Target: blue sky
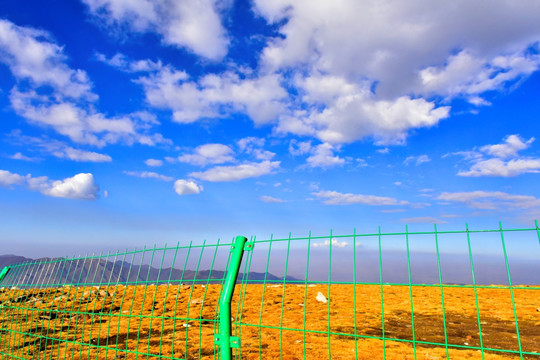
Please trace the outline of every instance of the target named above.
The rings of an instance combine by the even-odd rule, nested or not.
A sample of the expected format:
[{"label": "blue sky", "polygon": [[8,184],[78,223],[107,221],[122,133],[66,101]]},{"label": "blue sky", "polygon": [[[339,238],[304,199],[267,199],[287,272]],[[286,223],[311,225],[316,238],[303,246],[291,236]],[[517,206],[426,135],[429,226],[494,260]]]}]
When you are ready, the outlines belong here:
[{"label": "blue sky", "polygon": [[72,254],[158,243],[223,238],[239,234],[263,236],[306,233],[327,234],[331,227],[336,233],[376,232],[379,224],[384,230],[431,229],[435,222],[443,229],[495,228],[500,220],[508,227],[531,227],[540,212],[540,192],[537,185],[540,168],[539,122],[540,108],[540,4],[536,1],[493,1],[487,9],[469,1],[440,2],[340,1],[263,0],[245,1],[88,0],[64,1],[7,0],[0,2],[0,170],[1,252],[32,256]]}]

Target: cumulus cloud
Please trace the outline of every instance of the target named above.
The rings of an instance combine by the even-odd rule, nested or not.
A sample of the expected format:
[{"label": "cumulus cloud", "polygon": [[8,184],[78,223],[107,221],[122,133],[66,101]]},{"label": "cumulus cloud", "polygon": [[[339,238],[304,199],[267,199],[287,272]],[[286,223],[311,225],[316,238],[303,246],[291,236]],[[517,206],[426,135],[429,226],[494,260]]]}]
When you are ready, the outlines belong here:
[{"label": "cumulus cloud", "polygon": [[329,247],[331,243],[332,247],[343,248],[347,247],[349,244],[346,240],[340,241],[336,239],[332,239],[330,243],[330,240],[325,240],[324,242],[320,243],[313,243],[313,247]]},{"label": "cumulus cloud", "polygon": [[192,154],[185,154],[178,157],[177,160],[181,162],[192,164],[192,165],[203,166],[210,164],[221,164],[235,161],[233,156],[234,152],[229,146],[221,144],[213,143],[215,144],[208,144],[202,145],[197,147]]},{"label": "cumulus cloud", "polygon": [[155,167],[159,167],[163,165],[163,161],[162,160],[154,159],[148,159],[144,161],[147,166]]},{"label": "cumulus cloud", "polygon": [[[298,112],[296,116],[281,117],[276,131],[283,133],[291,133],[299,135],[312,134],[324,142],[335,144],[353,142],[365,137],[373,137],[378,145],[400,144],[405,142],[410,129],[435,126],[441,119],[448,117],[450,108],[448,106],[436,107],[435,103],[421,98],[414,99],[408,96],[402,96],[391,99],[379,99],[364,84],[358,85],[342,79],[340,87],[325,86],[325,81],[335,82],[334,76],[326,75],[313,75],[308,79],[297,80],[297,86],[306,94],[304,99],[309,110],[304,112]],[[322,94],[325,90],[329,93]]]},{"label": "cumulus cloud", "polygon": [[474,191],[470,192],[443,192],[435,199],[451,202],[463,203],[472,208],[478,209],[497,210],[510,208],[525,209],[540,207],[540,199],[530,195],[518,195],[497,191]]},{"label": "cumulus cloud", "polygon": [[460,96],[477,105],[490,104],[481,97],[485,92],[503,89],[537,71],[540,63],[536,44],[540,39],[540,26],[536,19],[540,5],[535,3],[519,3],[497,0],[488,11],[464,0],[442,4],[425,1],[395,3],[383,0],[378,2],[349,0],[340,1],[339,6],[325,1],[283,0],[271,2],[256,0],[253,7],[267,22],[278,27],[280,35],[273,38],[263,50],[262,65],[268,72],[295,71],[294,86],[303,102],[305,112],[281,117],[278,130],[295,134],[314,135],[324,142],[337,143],[355,141],[364,137],[373,137],[378,144],[404,143],[411,129],[434,126],[449,115],[450,108],[431,98],[440,97],[446,102]]},{"label": "cumulus cloud", "polygon": [[[46,137],[41,137],[41,138],[22,135],[19,131],[14,131],[9,134],[10,139],[18,145],[22,145],[27,146],[32,145],[33,149],[37,149],[43,153],[51,155],[61,159],[67,159],[79,162],[111,162],[112,158],[108,155],[100,153],[73,148],[60,141],[50,139]],[[22,156],[22,154],[18,153],[20,155],[12,157],[23,160],[33,160]]]},{"label": "cumulus cloud", "polygon": [[93,174],[88,173],[82,173],[63,180],[53,181],[49,184],[42,187],[41,185],[41,192],[48,196],[76,199],[93,200],[97,199],[99,188],[94,182]]},{"label": "cumulus cloud", "polygon": [[102,146],[108,143],[125,142],[129,144],[136,142],[149,145],[167,142],[161,134],[151,134],[151,127],[158,123],[154,117],[148,113],[140,112],[111,118],[95,110],[93,103],[99,97],[91,91],[92,85],[85,71],[70,68],[66,63],[67,59],[63,52],[63,48],[52,41],[48,33],[28,27],[18,26],[6,20],[0,20],[0,61],[8,66],[17,82],[10,93],[11,106],[17,114],[34,124],[53,129],[59,133],[70,138],[73,142]]},{"label": "cumulus cloud", "polygon": [[199,193],[203,191],[203,187],[191,180],[186,180],[180,179],[176,181],[175,180],[174,186],[175,192],[179,195],[199,194]]},{"label": "cumulus cloud", "polygon": [[540,159],[536,158],[532,159],[514,159],[507,161],[495,158],[495,159],[482,160],[477,162],[467,171],[462,171],[458,172],[458,176],[473,177],[489,176],[498,177],[511,177],[520,175],[526,173],[536,173],[540,172]]},{"label": "cumulus cloud", "polygon": [[215,182],[224,182],[237,181],[253,177],[258,177],[269,174],[273,171],[279,168],[280,162],[278,161],[265,161],[258,163],[247,163],[231,166],[218,166],[202,172],[194,172],[188,175],[201,180]]},{"label": "cumulus cloud", "polygon": [[540,5],[533,3],[516,3],[499,0],[492,3],[493,8],[487,10],[464,0],[440,5],[427,1],[395,4],[389,1],[375,2],[351,0],[340,1],[340,6],[323,1],[284,0],[270,3],[263,0],[255,0],[255,10],[270,23],[278,24],[281,37],[275,37],[264,50],[263,57],[266,66],[275,69],[300,64],[308,64],[312,67],[327,73],[377,81],[377,92],[386,97],[406,93],[418,86],[420,72],[437,64],[445,64],[454,72],[457,67],[465,78],[459,82],[467,82],[470,76],[476,72],[471,60],[460,62],[467,64],[458,65],[460,58],[453,60],[456,48],[472,57],[477,57],[482,61],[493,60],[505,52],[514,53],[537,41],[540,31],[536,18]]},{"label": "cumulus cloud", "polygon": [[485,100],[478,96],[486,91],[502,89],[506,83],[529,75],[537,70],[540,64],[540,57],[524,51],[488,58],[473,55],[466,49],[453,56],[450,56],[445,67],[428,67],[419,72],[425,94],[435,94],[450,97],[463,96],[475,105],[491,105]]},{"label": "cumulus cloud", "polygon": [[112,25],[127,25],[132,31],[141,32],[154,32],[160,35],[165,44],[184,48],[198,55],[215,60],[221,59],[227,52],[229,40],[220,19],[220,9],[228,3],[211,0],[189,1],[145,0],[135,1],[113,0],[83,0],[93,14],[103,19]]},{"label": "cumulus cloud", "polygon": [[421,155],[419,156],[410,156],[405,159],[404,162],[405,165],[415,164],[417,166],[423,164],[421,163],[426,163],[431,161],[431,159],[426,155]]},{"label": "cumulus cloud", "polygon": [[237,143],[237,145],[240,151],[253,156],[255,159],[263,161],[266,160],[271,160],[276,154],[273,152],[263,149],[266,141],[264,138],[252,137],[241,138]]},{"label": "cumulus cloud", "polygon": [[502,158],[515,157],[519,151],[526,149],[536,140],[533,136],[528,141],[523,141],[519,135],[510,135],[505,138],[503,143],[499,144],[489,145],[484,146],[480,148],[480,151],[484,152],[495,157]]},{"label": "cumulus cloud", "polygon": [[394,198],[388,197],[384,197],[372,195],[368,195],[347,193],[342,193],[335,191],[320,191],[312,193],[315,196],[325,204],[330,205],[347,205],[358,204],[374,206],[403,205],[410,204],[406,201],[400,200]]},{"label": "cumulus cloud", "polygon": [[[458,176],[473,177],[491,176],[494,177],[511,177],[520,175],[526,173],[536,173],[540,172],[540,158],[526,157],[520,157],[518,152],[529,148],[535,139],[532,136],[529,140],[525,141],[518,135],[510,135],[505,138],[503,143],[483,146],[478,151],[474,150],[470,151],[453,153],[457,155],[461,155],[472,164],[469,170],[463,170],[458,172]],[[491,156],[491,158],[487,158],[484,156]]]},{"label": "cumulus cloud", "polygon": [[58,101],[41,96],[34,91],[23,92],[13,89],[10,95],[11,105],[15,111],[32,123],[46,127],[53,127],[59,134],[69,137],[73,142],[102,147],[107,144],[123,142],[129,144],[138,143],[146,145],[167,144],[171,142],[158,133],[150,133],[150,129],[158,123],[153,115],[145,112],[138,112],[113,118],[108,117],[103,114],[68,101]]},{"label": "cumulus cloud", "polygon": [[327,143],[323,143],[313,148],[311,154],[307,159],[307,165],[310,167],[314,167],[327,168],[337,166],[341,166],[345,164],[345,159],[341,158],[332,152],[336,149],[332,145]]},{"label": "cumulus cloud", "polygon": [[148,59],[140,60],[134,60],[130,59],[125,55],[120,53],[116,53],[113,57],[109,58],[105,55],[97,52],[95,56],[97,60],[122,71],[130,73],[159,71],[158,70],[162,69],[163,65],[161,61],[153,61]]},{"label": "cumulus cloud", "polygon": [[[531,3],[515,4],[502,0],[496,0],[492,9],[486,11],[464,0],[441,5],[424,0],[413,3],[390,4],[387,0],[380,2],[342,0],[339,7],[324,1],[284,0],[270,2],[259,0],[253,2],[253,10],[269,24],[276,27],[280,34],[267,40],[255,70],[232,66],[222,73],[208,74],[194,80],[184,71],[150,60],[131,61],[119,53],[110,58],[102,56],[101,60],[126,71],[155,71],[138,79],[151,106],[172,110],[172,120],[181,123],[192,123],[204,118],[221,118],[236,112],[247,114],[256,125],[271,124],[275,133],[314,137],[324,143],[335,145],[370,138],[378,145],[404,144],[413,129],[436,126],[451,113],[450,100],[462,97],[476,106],[490,105],[483,97],[486,92],[504,90],[538,70],[540,63],[537,44],[540,39],[540,27],[534,15],[540,11],[539,5]],[[227,43],[219,17],[218,3],[209,0],[196,2],[179,1],[167,8],[165,0],[130,2],[118,0],[85,0],[91,11],[109,22],[127,24],[130,29],[141,32],[151,31],[159,34],[166,43],[185,47],[199,55],[217,59],[225,53],[215,45]],[[205,38],[212,32],[211,38],[220,40],[193,43],[183,32],[189,22],[191,31]],[[260,155],[259,160],[270,160],[271,153]],[[195,8],[208,10],[203,13],[192,14]],[[204,23],[204,31],[195,31]]]},{"label": "cumulus cloud", "polygon": [[5,187],[9,187],[13,185],[21,185],[25,182],[26,178],[23,176],[16,174],[10,172],[5,170],[0,170],[0,186]]},{"label": "cumulus cloud", "polygon": [[50,40],[49,34],[43,31],[27,27],[18,26],[7,20],[0,19],[0,61],[7,65],[16,79],[21,80],[28,80],[35,86],[50,86],[63,96],[71,98],[85,98],[93,100],[98,97],[91,92],[92,85],[86,73],[82,70],[74,70],[65,64],[66,58],[61,47]]},{"label": "cumulus cloud", "polygon": [[33,177],[29,174],[25,176],[9,172],[10,171],[0,170],[0,186],[8,187],[12,185],[18,185],[25,186],[30,189],[39,191],[43,194],[49,196],[73,199],[96,200],[98,196],[99,188],[95,183],[92,173],[81,173],[69,178],[61,180],[51,180],[44,176],[37,177]]},{"label": "cumulus cloud", "polygon": [[108,155],[98,153],[94,152],[75,149],[70,147],[66,147],[59,152],[55,152],[54,155],[61,158],[65,157],[71,160],[77,161],[88,162],[111,162],[112,158]]},{"label": "cumulus cloud", "polygon": [[[298,135],[313,135],[322,141],[334,144],[349,143],[365,138],[372,138],[377,145],[393,145],[405,143],[411,129],[434,126],[449,115],[449,106],[436,107],[435,103],[420,99],[412,99],[406,96],[393,100],[374,101],[371,96],[364,97],[356,95],[338,99],[335,103],[326,105],[322,108],[314,106],[311,112],[305,116],[292,118],[288,117],[282,117],[276,131],[282,133],[290,133]],[[291,120],[295,126],[291,127]]]},{"label": "cumulus cloud", "polygon": [[267,203],[283,203],[288,201],[282,199],[273,197],[271,196],[264,195],[260,197],[260,200]]},{"label": "cumulus cloud", "polygon": [[295,139],[292,139],[289,144],[289,148],[288,149],[290,154],[294,156],[303,155],[309,153],[312,147],[311,145],[311,141],[305,141],[301,142]]},{"label": "cumulus cloud", "polygon": [[20,152],[18,152],[11,156],[10,157],[11,159],[27,161],[35,161],[36,159],[29,157],[25,155]]},{"label": "cumulus cloud", "polygon": [[232,112],[242,112],[248,114],[256,124],[265,124],[275,121],[279,115],[285,111],[285,107],[282,101],[288,94],[280,85],[281,76],[274,74],[262,75],[258,77],[242,77],[230,71],[218,75],[212,74],[205,75],[198,82],[190,81],[187,73],[172,68],[167,66],[157,73],[137,80],[144,88],[147,102],[152,106],[173,110],[173,120],[180,123],[191,123],[203,118],[218,118],[223,117]]},{"label": "cumulus cloud", "polygon": [[[143,87],[148,105],[171,110],[173,120],[180,123],[192,123],[204,118],[222,118],[236,112],[246,114],[256,125],[271,124],[275,133],[314,137],[324,143],[335,145],[370,138],[378,145],[404,144],[413,129],[432,127],[449,117],[451,100],[461,97],[475,106],[489,105],[489,101],[484,99],[486,92],[505,90],[538,70],[540,66],[539,46],[540,26],[537,20],[540,5],[534,2],[515,3],[504,0],[495,0],[488,10],[465,0],[439,4],[424,0],[396,4],[390,1],[341,0],[338,7],[326,1],[285,0],[271,1],[257,0],[252,2],[253,11],[278,31],[277,35],[267,38],[257,65],[251,70],[231,63],[224,72],[193,78],[184,71],[154,60],[131,60],[119,53],[110,58],[98,53],[98,59],[127,72],[152,71],[136,80]],[[229,42],[219,14],[232,3],[212,0],[188,1],[148,0],[135,1],[114,0],[84,0],[91,13],[111,24],[121,25],[132,31],[156,33],[167,44],[181,47],[206,58],[220,60],[226,53]],[[260,155],[259,160],[270,160],[271,152]]]},{"label": "cumulus cloud", "polygon": [[166,181],[170,181],[174,180],[173,178],[165,175],[159,174],[154,172],[144,171],[124,171],[123,173],[127,175],[136,177],[145,178],[152,178],[161,180]]}]

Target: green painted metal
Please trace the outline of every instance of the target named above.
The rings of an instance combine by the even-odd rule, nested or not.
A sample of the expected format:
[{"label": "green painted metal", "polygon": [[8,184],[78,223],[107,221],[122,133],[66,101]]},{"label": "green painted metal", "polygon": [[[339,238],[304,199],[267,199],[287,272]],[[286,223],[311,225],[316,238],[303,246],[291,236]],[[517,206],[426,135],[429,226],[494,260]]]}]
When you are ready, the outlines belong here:
[{"label": "green painted metal", "polygon": [[220,348],[221,359],[226,360],[230,360],[232,357],[232,348],[240,348],[240,339],[236,337],[231,337],[231,302],[242,259],[244,252],[244,247],[247,241],[247,238],[242,236],[237,236],[234,243],[231,248],[232,255],[223,289],[223,292],[219,301],[219,327],[220,331],[215,338],[215,342]]},{"label": "green painted metal", "polygon": [[0,274],[0,282],[2,281],[7,274],[9,272],[10,268],[11,267],[7,266],[3,268],[1,273]]},{"label": "green painted metal", "polygon": [[[511,229],[473,230],[466,226],[464,230],[442,231],[435,226],[432,231],[412,231],[406,226],[402,232],[357,232],[342,235],[330,231],[327,235],[294,237],[290,233],[282,238],[272,236],[264,239],[237,237],[228,242],[203,242],[149,247],[137,250],[68,258],[43,259],[13,265],[0,271],[0,358],[5,359],[121,359],[201,359],[334,358],[343,357],[340,346],[347,342],[347,358],[365,358],[366,342],[377,354],[373,358],[396,358],[396,344],[401,344],[411,351],[404,358],[435,358],[458,359],[460,350],[481,359],[502,356],[514,359],[540,359],[539,346],[532,345],[531,322],[540,307],[540,280],[523,284],[523,269],[515,249],[525,247],[530,262],[539,253],[540,229],[537,222],[531,228]],[[497,335],[488,304],[491,293],[501,294],[507,303],[503,307],[505,330]],[[462,255],[460,271],[469,277],[466,284],[448,282],[448,270],[456,266],[444,256],[451,254],[452,246],[458,246]],[[467,339],[456,339],[456,309],[465,297],[469,308]],[[418,268],[418,246],[427,242],[433,249],[421,256],[431,256],[431,268]],[[430,316],[441,320],[439,328],[430,330],[439,335],[426,338],[426,307],[430,309]],[[384,257],[396,248],[400,250],[400,276],[390,280],[396,273],[392,259]],[[482,257],[483,249],[497,254],[498,263],[487,269]],[[396,333],[396,293],[400,296],[400,324],[410,332]],[[497,270],[500,280],[494,285],[485,281],[486,271]],[[418,282],[418,272],[431,272],[430,283]],[[508,346],[492,344],[494,336],[506,339]],[[315,295],[320,289],[328,303],[316,302]],[[348,305],[349,313],[337,311],[340,301]],[[426,356],[426,349],[439,351],[435,355]],[[428,305],[421,294],[430,294]],[[376,317],[367,328],[365,320]],[[367,313],[363,302],[371,304]],[[366,278],[365,269],[373,273]]]}]

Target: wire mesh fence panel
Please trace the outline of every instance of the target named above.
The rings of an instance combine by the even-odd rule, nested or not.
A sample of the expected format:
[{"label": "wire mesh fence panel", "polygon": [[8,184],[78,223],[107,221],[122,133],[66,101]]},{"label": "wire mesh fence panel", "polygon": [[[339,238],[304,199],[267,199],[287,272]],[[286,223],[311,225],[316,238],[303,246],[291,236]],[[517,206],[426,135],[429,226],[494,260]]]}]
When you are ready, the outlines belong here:
[{"label": "wire mesh fence panel", "polygon": [[214,268],[214,260],[218,255],[227,258],[231,243],[180,246],[127,251],[120,253],[65,259],[49,259],[14,265],[2,281],[0,319],[0,350],[3,358],[26,359],[113,359],[162,358],[168,359],[189,358],[214,358],[215,353],[214,338],[217,306],[226,268]]},{"label": "wire mesh fence panel", "polygon": [[533,228],[480,230],[440,231],[435,227],[429,231],[378,232],[315,236],[256,239],[238,245],[236,241],[158,247],[65,259],[43,259],[14,265],[0,275],[0,353],[4,359],[206,359],[214,358],[281,359],[540,359],[540,231],[537,224]]}]

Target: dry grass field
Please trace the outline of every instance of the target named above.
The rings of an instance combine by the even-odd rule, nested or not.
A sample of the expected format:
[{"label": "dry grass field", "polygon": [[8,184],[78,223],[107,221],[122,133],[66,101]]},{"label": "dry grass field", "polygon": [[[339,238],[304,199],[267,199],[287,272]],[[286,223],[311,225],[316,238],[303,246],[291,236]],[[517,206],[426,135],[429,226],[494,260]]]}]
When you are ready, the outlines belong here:
[{"label": "dry grass field", "polygon": [[[383,286],[384,313],[381,308],[381,291],[379,285],[357,285],[355,291],[353,285],[285,285],[264,285],[254,284],[235,288],[232,316],[241,340],[241,359],[385,359],[447,359],[447,352],[451,359],[482,359],[482,351],[467,346],[519,351],[513,308],[509,289],[479,288],[475,297],[474,288],[444,287],[444,311],[446,323],[446,340],[440,287],[412,287],[413,318],[411,314],[411,294],[408,286]],[[0,349],[3,359],[157,359],[161,358],[212,359],[219,350],[214,345],[215,320],[220,285],[173,285],[77,287],[71,286],[43,289],[4,289],[0,294]],[[535,289],[514,289],[520,339],[523,352],[540,352],[540,299]],[[485,350],[483,359],[520,359],[519,354]],[[319,291],[328,299],[328,304],[317,300]],[[524,354],[523,359],[540,359],[540,355]],[[396,340],[382,340],[384,314],[384,337]],[[480,323],[482,339],[478,336]],[[437,343],[442,345],[425,344],[421,342]]]}]

